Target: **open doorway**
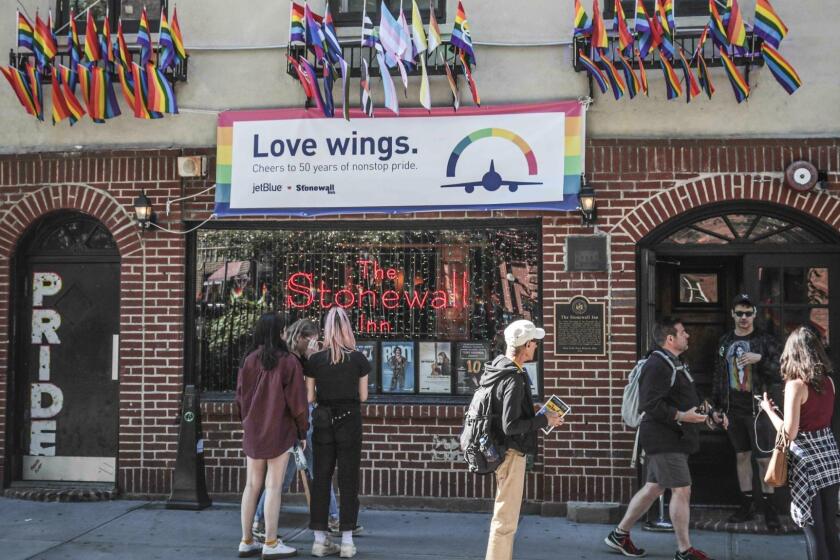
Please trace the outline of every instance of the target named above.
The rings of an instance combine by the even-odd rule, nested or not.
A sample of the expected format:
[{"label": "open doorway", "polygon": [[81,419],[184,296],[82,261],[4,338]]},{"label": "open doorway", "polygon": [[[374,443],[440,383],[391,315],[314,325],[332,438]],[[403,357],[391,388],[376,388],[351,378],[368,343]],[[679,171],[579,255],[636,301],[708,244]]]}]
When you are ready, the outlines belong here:
[{"label": "open doorway", "polygon": [[[809,216],[777,205],[753,202],[734,202],[707,206],[666,222],[639,243],[640,277],[639,306],[640,313],[639,350],[641,355],[651,347],[651,328],[658,317],[675,314],[681,317],[690,335],[690,348],[685,355],[703,399],[711,396],[711,385],[720,336],[733,328],[729,307],[735,294],[749,293],[758,309],[755,326],[782,340],[797,326],[808,323],[821,333],[835,364],[840,358],[840,245],[840,234]],[[693,482],[692,503],[700,505],[732,505],[739,499],[734,451],[725,433],[703,429],[701,433],[701,450],[690,460]],[[785,508],[785,496],[780,495],[778,506]]]}]

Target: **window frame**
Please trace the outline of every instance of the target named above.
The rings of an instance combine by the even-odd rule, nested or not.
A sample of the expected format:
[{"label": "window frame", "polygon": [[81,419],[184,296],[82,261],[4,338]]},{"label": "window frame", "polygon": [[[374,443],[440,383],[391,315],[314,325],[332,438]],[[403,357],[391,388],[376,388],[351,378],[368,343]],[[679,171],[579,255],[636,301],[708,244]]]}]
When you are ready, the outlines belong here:
[{"label": "window frame", "polygon": [[[677,24],[681,19],[688,24],[687,26],[694,27],[695,20],[693,18],[704,17],[709,17],[708,0],[682,0],[674,3],[674,17]],[[636,0],[622,0],[622,4],[628,24],[632,32],[632,21],[634,18]],[[614,17],[614,3],[607,1],[603,9],[603,17],[606,22],[610,22],[607,26],[608,30],[612,29],[611,21]],[[653,17],[655,10],[655,0],[644,0],[645,9],[650,17]],[[687,13],[680,14],[687,4]]]},{"label": "window frame", "polygon": [[[330,10],[332,14],[334,22],[337,27],[361,27],[363,12],[359,11],[342,11],[340,7],[341,0],[329,0]],[[379,13],[380,1],[374,1],[372,6],[370,0],[364,0],[367,6],[367,14],[376,27],[379,21]],[[436,18],[439,24],[446,23],[446,0],[436,0],[435,13]],[[424,25],[428,25],[429,17],[428,3],[423,5],[419,6]],[[402,6],[409,24],[411,26],[411,5],[407,11],[404,6]]]},{"label": "window frame", "polygon": [[[102,0],[108,9],[112,38],[116,33],[121,11],[122,0]],[[71,0],[56,0],[56,19],[54,26],[57,30],[68,23]],[[125,20],[123,26],[123,35],[134,37],[139,29],[139,14],[137,20]],[[153,35],[159,33],[160,23],[160,13],[147,12],[150,31]],[[79,16],[80,12],[76,12],[76,19],[80,37],[84,35],[86,18]],[[160,0],[162,6],[169,14],[168,5],[170,0]],[[62,38],[68,36],[66,28],[58,34],[60,43]],[[101,27],[101,23],[97,21],[97,25]]]},{"label": "window frame", "polygon": [[[197,328],[194,302],[192,296],[196,280],[198,232],[204,230],[228,230],[351,231],[466,230],[513,229],[532,232],[537,242],[536,252],[539,269],[537,276],[536,301],[534,307],[540,314],[538,321],[544,322],[543,277],[543,225],[541,219],[527,218],[501,219],[500,218],[464,220],[456,223],[433,220],[414,219],[397,221],[385,221],[381,220],[359,221],[324,220],[315,222],[239,221],[212,222],[203,225],[197,221],[185,222],[186,229],[199,228],[186,236],[186,267],[184,297],[184,384],[195,384],[206,399],[217,401],[228,401],[234,398],[233,391],[205,391],[199,385],[196,357],[195,333]],[[375,404],[462,404],[469,402],[473,395],[458,393],[456,373],[452,372],[452,380],[450,393],[419,393],[419,342],[452,342],[450,359],[454,371],[455,365],[454,356],[458,342],[473,342],[423,337],[411,338],[415,349],[415,380],[413,393],[370,393],[368,403]],[[541,344],[534,361],[537,366],[537,387],[531,391],[534,398],[539,399],[543,397],[545,382],[544,349]],[[376,352],[380,363],[382,359],[382,344],[386,340],[357,335],[359,342],[376,342]],[[381,391],[382,372],[381,363],[373,364],[374,371],[378,372],[376,381]],[[492,341],[481,341],[490,344],[490,358],[494,358]]]}]

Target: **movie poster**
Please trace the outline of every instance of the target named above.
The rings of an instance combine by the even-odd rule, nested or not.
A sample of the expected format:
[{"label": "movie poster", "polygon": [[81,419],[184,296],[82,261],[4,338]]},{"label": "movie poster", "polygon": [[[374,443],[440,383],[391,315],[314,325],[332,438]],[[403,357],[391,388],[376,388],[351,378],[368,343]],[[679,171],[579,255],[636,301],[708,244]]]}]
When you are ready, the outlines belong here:
[{"label": "movie poster", "polygon": [[371,365],[371,370],[368,381],[369,391],[370,394],[375,394],[378,392],[379,372],[379,366],[378,345],[377,341],[357,341],[357,350],[366,356]]},{"label": "movie poster", "polygon": [[469,395],[473,394],[478,387],[483,368],[485,363],[490,360],[490,344],[483,342],[464,342],[456,344],[456,370],[457,374],[456,385],[456,393]]},{"label": "movie poster", "polygon": [[416,365],[413,341],[382,341],[381,346],[381,385],[383,393],[413,393],[415,386],[415,373]]},{"label": "movie poster", "polygon": [[451,390],[452,366],[451,342],[419,342],[419,393],[443,393],[450,394]]}]

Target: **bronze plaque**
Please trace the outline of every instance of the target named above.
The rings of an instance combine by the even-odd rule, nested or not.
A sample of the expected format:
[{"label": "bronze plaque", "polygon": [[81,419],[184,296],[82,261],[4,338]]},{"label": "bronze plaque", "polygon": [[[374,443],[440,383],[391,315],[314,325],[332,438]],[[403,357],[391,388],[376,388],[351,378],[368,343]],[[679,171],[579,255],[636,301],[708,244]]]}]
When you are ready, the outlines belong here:
[{"label": "bronze plaque", "polygon": [[562,355],[605,355],[605,306],[603,302],[591,302],[582,296],[575,296],[567,303],[556,303],[555,308],[555,354]]}]

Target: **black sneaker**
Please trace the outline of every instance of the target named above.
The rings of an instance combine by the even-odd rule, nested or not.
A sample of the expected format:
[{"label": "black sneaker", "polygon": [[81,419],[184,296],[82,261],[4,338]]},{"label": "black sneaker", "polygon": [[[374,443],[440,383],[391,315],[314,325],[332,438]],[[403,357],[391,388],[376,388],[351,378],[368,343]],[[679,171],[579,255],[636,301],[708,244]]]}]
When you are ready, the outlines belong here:
[{"label": "black sneaker", "polygon": [[637,548],[632,541],[629,533],[620,536],[614,529],[604,540],[605,544],[614,550],[621,553],[625,556],[637,558],[646,556],[645,550]]},{"label": "black sneaker", "polygon": [[764,517],[767,528],[771,531],[779,531],[781,528],[778,512],[772,502],[765,500],[764,507]]},{"label": "black sneaker", "polygon": [[755,509],[753,501],[751,499],[748,501],[744,500],[738,510],[730,516],[727,520],[728,523],[741,523],[753,520],[755,516]]},{"label": "black sneaker", "polygon": [[674,560],[713,560],[712,558],[702,551],[692,547],[683,552],[677,551],[675,555]]}]

